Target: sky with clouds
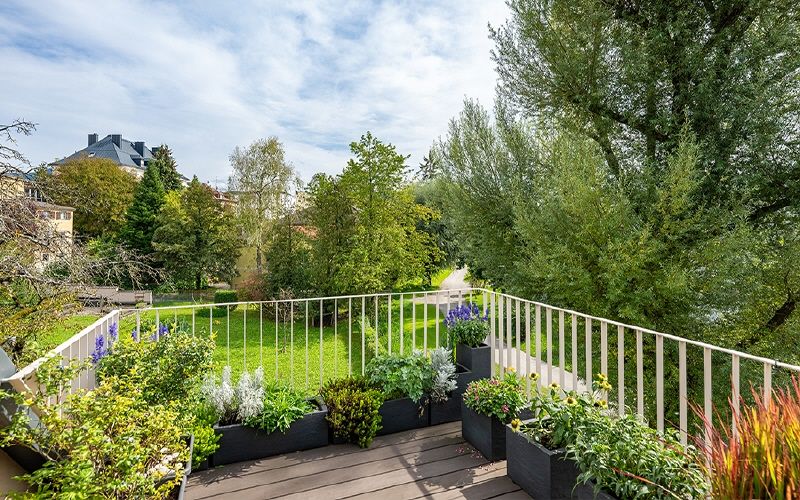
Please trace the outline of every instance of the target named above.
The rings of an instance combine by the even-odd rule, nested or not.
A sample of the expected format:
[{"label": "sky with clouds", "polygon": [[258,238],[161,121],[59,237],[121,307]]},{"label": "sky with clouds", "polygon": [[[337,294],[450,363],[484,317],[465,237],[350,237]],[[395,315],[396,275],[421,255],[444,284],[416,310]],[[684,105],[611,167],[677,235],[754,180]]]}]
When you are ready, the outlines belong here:
[{"label": "sky with clouds", "polygon": [[3,0],[0,4],[0,93],[3,97],[1,124],[20,117],[39,124],[33,136],[19,138],[20,149],[34,163],[50,161],[85,147],[87,133],[120,133],[129,140],[144,140],[149,147],[164,142],[172,147],[182,173],[223,183],[230,172],[228,157],[235,146],[275,134],[284,143],[288,157],[306,181],[317,171],[340,172],[349,157],[349,144],[368,130],[382,140],[395,144],[401,153],[412,155],[407,164],[417,166],[434,140],[445,133],[449,119],[460,111],[465,96],[491,105],[496,80],[487,25],[502,24],[508,12],[502,0],[403,1],[392,2],[302,1],[295,2],[246,0],[237,2],[120,0]]}]

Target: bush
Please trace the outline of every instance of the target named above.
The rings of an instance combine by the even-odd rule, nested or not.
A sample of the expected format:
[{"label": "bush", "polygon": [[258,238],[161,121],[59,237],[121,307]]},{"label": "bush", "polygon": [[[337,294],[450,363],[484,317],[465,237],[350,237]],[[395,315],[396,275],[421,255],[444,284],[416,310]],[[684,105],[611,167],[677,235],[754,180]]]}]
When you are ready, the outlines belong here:
[{"label": "bush", "polygon": [[707,491],[706,477],[695,461],[698,455],[695,447],[682,447],[673,431],[662,435],[645,425],[634,415],[618,417],[615,410],[610,410],[602,395],[610,386],[605,375],[599,374],[594,382],[594,393],[578,395],[575,391],[564,395],[556,385],[538,390],[531,396],[535,419],[520,428],[528,437],[551,449],[565,447],[569,458],[574,459],[581,470],[579,482],[593,481],[598,487],[606,490],[621,498],[705,498]]},{"label": "bush", "polygon": [[293,422],[314,410],[312,404],[308,401],[303,393],[282,385],[274,384],[267,387],[264,392],[262,409],[260,413],[243,421],[245,425],[263,430],[269,433],[277,431],[286,432]]},{"label": "bush", "polygon": [[489,324],[487,315],[481,316],[479,308],[476,304],[471,303],[467,303],[450,310],[445,318],[445,323],[448,329],[448,342],[451,347],[455,347],[458,343],[471,347],[479,347],[486,339],[489,333]]},{"label": "bush", "polygon": [[330,381],[323,386],[321,393],[328,408],[328,415],[326,419],[330,424],[335,436],[364,448],[369,446],[380,428],[381,420],[379,409],[383,402],[383,398],[380,392],[372,388],[370,384],[363,378],[343,378]]},{"label": "bush", "polygon": [[367,379],[372,386],[382,391],[386,400],[407,397],[415,401],[419,402],[432,385],[433,377],[430,360],[423,356],[418,350],[407,356],[391,355],[380,355],[373,358],[367,365],[365,374]]},{"label": "bush", "polygon": [[463,396],[465,405],[477,413],[491,417],[497,417],[502,423],[507,423],[518,417],[520,411],[525,407],[527,403],[521,378],[512,371],[507,371],[503,377],[495,377],[491,379],[480,379],[469,384]]},{"label": "bush", "polygon": [[140,340],[135,340],[133,335],[119,337],[116,333],[116,323],[109,328],[108,336],[99,336],[92,357],[97,364],[96,368],[97,380],[113,377],[130,382],[141,389],[143,399],[152,404],[170,404],[176,402],[187,402],[191,400],[204,374],[211,370],[215,345],[213,338],[192,335],[183,323],[161,323],[157,326],[154,324],[141,328]]},{"label": "bush", "polygon": [[[214,303],[218,304],[225,303],[233,303],[238,302],[238,294],[236,290],[216,290],[214,294]],[[214,314],[219,316],[226,315],[228,310],[228,306],[216,306]]]},{"label": "bush", "polygon": [[456,389],[457,385],[455,378],[456,368],[453,362],[453,355],[452,350],[442,347],[430,351],[431,367],[433,374],[433,378],[430,389],[430,394],[433,402],[440,403],[447,401],[450,393]]},{"label": "bush", "polygon": [[231,379],[231,366],[225,366],[219,381],[214,374],[208,374],[203,381],[200,391],[203,399],[216,416],[216,422],[222,425],[228,425],[236,423],[243,423],[261,413],[264,407],[265,392],[263,378],[263,369],[258,367],[251,376],[249,372],[243,372],[235,386]]},{"label": "bush", "polygon": [[[33,396],[0,391],[0,398],[11,398],[23,409],[15,414],[10,425],[0,430],[0,446],[21,445],[42,453],[49,459],[41,469],[20,477],[36,491],[39,497],[55,498],[166,498],[181,481],[189,455],[182,428],[178,425],[179,415],[174,409],[159,404],[151,405],[144,400],[141,388],[129,381],[108,377],[91,392],[80,391],[62,398],[56,397],[86,366],[72,365],[62,368],[55,357],[38,369],[37,376],[42,386]],[[32,427],[27,410],[35,406],[41,423]]]},{"label": "bush", "polygon": [[[753,391],[753,404],[749,407],[743,400],[739,402],[743,407],[736,418],[737,436],[732,436],[725,421],[725,431],[714,430],[711,434],[710,457],[710,468],[701,462],[711,480],[711,497],[716,499],[733,498],[758,498],[781,499],[796,498],[800,490],[800,378],[794,376],[788,389],[776,389],[771,402],[765,401],[760,393]],[[694,408],[697,414],[706,419],[701,408]]]}]

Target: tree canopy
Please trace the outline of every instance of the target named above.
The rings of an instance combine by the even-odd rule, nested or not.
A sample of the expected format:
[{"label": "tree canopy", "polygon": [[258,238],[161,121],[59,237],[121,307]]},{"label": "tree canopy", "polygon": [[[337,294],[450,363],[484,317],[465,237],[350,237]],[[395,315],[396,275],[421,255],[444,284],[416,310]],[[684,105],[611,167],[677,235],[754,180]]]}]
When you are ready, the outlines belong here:
[{"label": "tree canopy", "polygon": [[149,163],[157,170],[164,189],[167,192],[183,188],[181,177],[177,170],[177,163],[172,154],[171,149],[165,144],[154,149],[153,158]]},{"label": "tree canopy", "polygon": [[165,193],[158,168],[155,164],[151,163],[146,168],[142,179],[136,187],[131,205],[128,207],[125,217],[125,223],[120,232],[120,238],[131,248],[143,255],[148,255],[153,252],[152,241],[156,226],[158,215],[164,202]]}]

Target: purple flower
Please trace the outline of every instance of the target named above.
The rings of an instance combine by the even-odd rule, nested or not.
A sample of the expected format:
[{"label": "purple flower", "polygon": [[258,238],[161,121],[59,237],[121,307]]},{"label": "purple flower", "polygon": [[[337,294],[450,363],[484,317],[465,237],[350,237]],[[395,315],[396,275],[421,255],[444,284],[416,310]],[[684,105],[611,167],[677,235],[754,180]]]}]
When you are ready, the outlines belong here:
[{"label": "purple flower", "polygon": [[91,355],[92,363],[96,364],[104,357],[108,354],[108,350],[105,344],[105,337],[101,335],[95,339],[95,348]]},{"label": "purple flower", "polygon": [[450,310],[445,317],[445,323],[448,328],[452,327],[456,324],[463,321],[479,320],[480,321],[488,321],[488,313],[481,316],[480,309],[476,304],[468,302]]},{"label": "purple flower", "polygon": [[163,323],[160,323],[158,327],[158,337],[160,337],[169,333],[169,326]]},{"label": "purple flower", "polygon": [[504,404],[501,409],[504,413],[508,413],[509,412],[509,408],[508,405]]},{"label": "purple flower", "polygon": [[108,334],[110,339],[114,342],[118,339],[118,325],[115,321],[109,325],[108,330]]}]

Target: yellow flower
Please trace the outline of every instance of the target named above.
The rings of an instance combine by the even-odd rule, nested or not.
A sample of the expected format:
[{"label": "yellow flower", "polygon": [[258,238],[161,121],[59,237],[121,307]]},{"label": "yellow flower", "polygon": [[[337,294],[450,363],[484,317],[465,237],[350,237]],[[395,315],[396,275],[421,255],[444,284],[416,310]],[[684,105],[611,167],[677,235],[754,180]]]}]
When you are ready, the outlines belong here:
[{"label": "yellow flower", "polygon": [[516,373],[516,368],[512,366],[510,366],[506,368],[506,371],[510,373]]},{"label": "yellow flower", "polygon": [[574,397],[570,396],[566,398],[566,404],[572,406],[570,405],[574,405],[578,402],[577,401]]},{"label": "yellow flower", "polygon": [[511,427],[514,432],[518,432],[520,428],[521,424],[521,420],[518,418],[514,418],[510,423]]},{"label": "yellow flower", "polygon": [[539,374],[534,372],[533,372],[529,374],[530,379],[534,381],[538,381],[539,379]]},{"label": "yellow flower", "polygon": [[606,400],[602,399],[594,401],[594,405],[595,407],[599,407],[605,409],[609,408],[608,407],[608,404]]},{"label": "yellow flower", "polygon": [[599,388],[602,390],[607,391],[611,390],[612,388],[611,384],[607,382],[601,382],[603,383],[599,384]]},{"label": "yellow flower", "polygon": [[550,389],[554,391],[558,391],[560,389],[560,385],[558,383],[554,382],[549,385]]},{"label": "yellow flower", "polygon": [[602,373],[598,373],[596,376],[597,380],[598,380],[601,382],[606,382],[608,379],[607,375],[606,375]]}]

